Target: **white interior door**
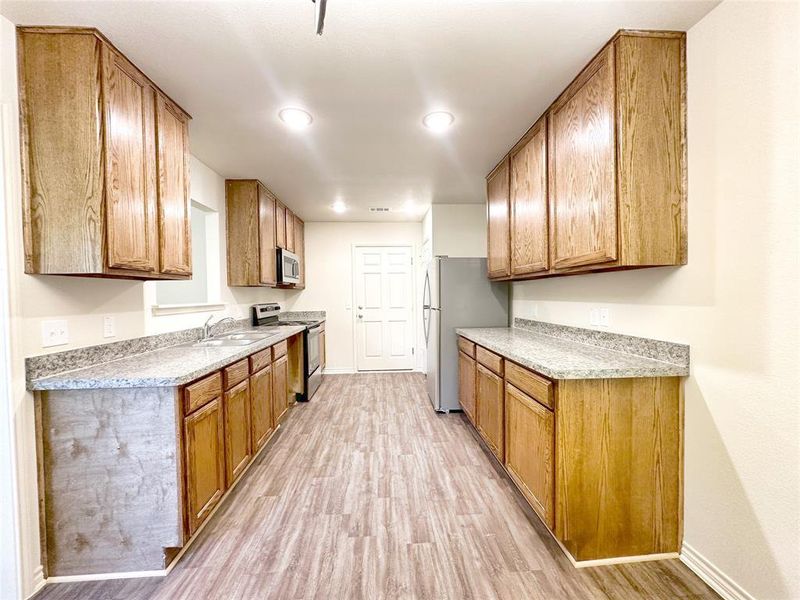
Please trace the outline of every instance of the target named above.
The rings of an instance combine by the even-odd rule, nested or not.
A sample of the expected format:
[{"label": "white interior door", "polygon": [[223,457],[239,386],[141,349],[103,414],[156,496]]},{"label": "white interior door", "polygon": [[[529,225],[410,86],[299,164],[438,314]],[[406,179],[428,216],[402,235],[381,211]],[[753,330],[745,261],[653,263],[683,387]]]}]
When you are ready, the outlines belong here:
[{"label": "white interior door", "polygon": [[413,275],[412,248],[407,246],[387,247],[371,247],[357,246],[354,253],[355,269],[356,364],[359,371],[382,370],[409,370],[414,368]]}]

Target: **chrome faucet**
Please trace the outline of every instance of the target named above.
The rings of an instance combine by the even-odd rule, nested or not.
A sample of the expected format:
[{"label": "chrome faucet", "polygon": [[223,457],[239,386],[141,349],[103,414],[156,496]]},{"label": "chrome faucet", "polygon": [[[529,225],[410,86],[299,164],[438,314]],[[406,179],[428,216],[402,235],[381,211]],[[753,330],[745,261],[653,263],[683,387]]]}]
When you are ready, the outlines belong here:
[{"label": "chrome faucet", "polygon": [[212,335],[214,328],[228,321],[232,322],[236,320],[232,317],[226,317],[213,324],[211,322],[213,318],[212,314],[207,320],[203,326],[203,332],[202,339],[204,340],[210,338]]}]

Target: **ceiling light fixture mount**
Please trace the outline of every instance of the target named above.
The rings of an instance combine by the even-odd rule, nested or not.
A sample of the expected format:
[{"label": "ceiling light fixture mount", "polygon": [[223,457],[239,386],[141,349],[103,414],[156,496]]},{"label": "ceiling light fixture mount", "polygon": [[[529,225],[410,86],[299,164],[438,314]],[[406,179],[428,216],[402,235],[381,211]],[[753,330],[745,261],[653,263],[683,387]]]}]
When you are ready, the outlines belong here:
[{"label": "ceiling light fixture mount", "polygon": [[311,0],[315,5],[315,28],[317,36],[322,36],[323,32],[326,9],[327,0]]},{"label": "ceiling light fixture mount", "polygon": [[289,127],[296,130],[303,130],[310,126],[313,121],[313,118],[310,113],[302,109],[293,107],[288,107],[280,110],[278,114],[279,118]]},{"label": "ceiling light fixture mount", "polygon": [[454,116],[452,113],[445,111],[436,111],[426,114],[423,118],[423,125],[428,129],[436,133],[440,133],[445,131],[452,126],[455,120]]}]

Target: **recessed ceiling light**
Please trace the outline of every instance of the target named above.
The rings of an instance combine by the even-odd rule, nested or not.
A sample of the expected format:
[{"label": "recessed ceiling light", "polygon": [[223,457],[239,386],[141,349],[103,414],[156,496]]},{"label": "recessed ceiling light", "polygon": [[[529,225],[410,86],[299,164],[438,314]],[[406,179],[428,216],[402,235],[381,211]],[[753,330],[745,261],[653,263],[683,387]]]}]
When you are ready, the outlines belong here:
[{"label": "recessed ceiling light", "polygon": [[340,213],[344,213],[347,209],[347,205],[343,201],[339,199],[334,202],[331,207],[334,212]]},{"label": "recessed ceiling light", "polygon": [[284,108],[279,111],[279,118],[288,126],[293,129],[300,130],[307,128],[313,121],[311,114],[304,110],[299,108]]},{"label": "recessed ceiling light", "polygon": [[454,117],[451,113],[444,111],[435,111],[424,116],[423,121],[424,126],[430,130],[438,133],[447,130],[454,122]]}]

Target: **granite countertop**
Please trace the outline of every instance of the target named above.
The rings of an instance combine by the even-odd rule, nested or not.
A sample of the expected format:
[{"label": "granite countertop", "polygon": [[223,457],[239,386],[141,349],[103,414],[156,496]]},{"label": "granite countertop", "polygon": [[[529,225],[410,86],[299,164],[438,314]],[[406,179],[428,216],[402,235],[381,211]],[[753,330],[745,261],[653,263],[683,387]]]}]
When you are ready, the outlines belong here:
[{"label": "granite countertop", "polygon": [[206,347],[186,345],[176,345],[150,351],[87,367],[71,370],[45,377],[31,379],[28,383],[28,390],[43,390],[161,387],[175,387],[183,385],[277,343],[305,330],[304,326],[270,326],[279,330],[278,334],[245,346],[228,346]]},{"label": "granite countertop", "polygon": [[643,338],[630,338],[629,351],[623,351],[549,335],[516,327],[498,328],[457,328],[456,333],[510,360],[552,379],[586,379],[685,376],[689,375],[688,355],[686,362],[670,362],[666,360],[659,360],[636,353],[637,348],[652,342],[661,343]]}]

